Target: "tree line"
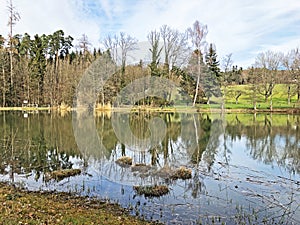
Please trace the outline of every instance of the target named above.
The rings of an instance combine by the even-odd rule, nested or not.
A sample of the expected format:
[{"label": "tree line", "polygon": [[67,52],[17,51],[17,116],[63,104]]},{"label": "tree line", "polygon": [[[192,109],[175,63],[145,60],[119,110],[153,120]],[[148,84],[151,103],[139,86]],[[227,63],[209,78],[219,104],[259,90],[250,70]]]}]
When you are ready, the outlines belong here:
[{"label": "tree line", "polygon": [[[107,83],[105,89],[101,91],[98,103],[105,104],[112,102],[121,89],[136,79],[147,76],[165,77],[182,86],[187,93],[194,97],[194,103],[199,102],[205,97],[210,97],[213,91],[207,83],[207,95],[203,92],[204,86],[200,86],[201,74],[209,74],[209,76],[217,78],[219,73],[216,51],[213,44],[210,44],[208,54],[204,55],[203,45],[208,28],[196,21],[193,28],[183,33],[164,24],[159,30],[149,32],[147,37],[150,45],[151,60],[148,64],[142,61],[135,65],[127,65],[128,53],[137,48],[138,40],[123,32],[113,36],[109,35],[103,40],[104,50],[96,49],[91,50],[91,45],[84,33],[74,45],[74,38],[65,34],[63,30],[58,30],[51,34],[44,34],[31,36],[27,33],[13,35],[12,28],[16,21],[14,15],[14,8],[12,7],[10,27],[11,31],[7,39],[0,34],[0,49],[1,87],[0,91],[1,95],[0,103],[3,107],[12,106],[20,106],[24,101],[42,106],[49,106],[56,107],[62,104],[72,105],[76,88],[84,72],[93,62],[104,55],[108,55],[110,59],[116,66],[120,64],[118,71]],[[162,100],[152,98],[144,100],[142,104],[160,104]],[[194,48],[192,52],[188,42],[190,35]],[[172,101],[170,91],[164,103]],[[195,75],[198,67],[199,74]],[[165,57],[161,62],[161,56]]]},{"label": "tree line", "polygon": [[[247,84],[247,88],[250,89],[251,96],[250,96],[253,102],[253,107],[255,110],[259,97],[263,97],[264,101],[269,103],[271,109],[272,109],[273,101],[274,89],[277,84],[285,84],[285,94],[287,106],[291,104],[291,99],[294,95],[298,103],[300,100],[300,53],[298,47],[285,53],[277,51],[270,51],[270,50],[260,53],[256,56],[254,64],[246,70],[238,69],[241,71],[237,77],[236,75],[233,81],[231,77],[238,71],[237,67],[233,67],[230,72],[225,69],[223,73],[223,93],[225,95],[228,85],[232,85]],[[229,91],[230,95],[235,97],[237,101],[241,95],[246,93],[241,90],[233,92]],[[225,65],[230,65],[230,61],[231,55],[224,59]]]},{"label": "tree line", "polygon": [[[81,74],[90,64],[94,60],[102,54],[99,49],[92,52],[87,52],[84,48],[79,51],[75,51],[70,52],[74,39],[70,36],[66,36],[62,30],[59,30],[49,35],[39,35],[37,34],[33,37],[26,33],[23,35],[14,35],[10,40],[12,45],[5,45],[5,39],[0,35],[0,65],[2,74],[1,79],[1,106],[20,106],[24,100],[41,105],[46,105],[57,106],[63,101],[67,104],[71,104],[73,94]],[[12,57],[10,60],[10,50]],[[83,39],[80,43],[84,43]]]},{"label": "tree line", "polygon": [[[286,54],[270,51],[259,53],[253,66],[245,70],[233,64],[232,54],[225,56],[220,62],[218,58],[215,44],[206,42],[207,26],[197,21],[189,28],[182,32],[167,25],[162,25],[159,29],[150,31],[147,35],[149,45],[150,61],[131,65],[127,64],[129,53],[138,48],[138,40],[123,32],[105,37],[102,42],[103,48],[93,49],[85,33],[76,40],[71,36],[65,34],[63,30],[58,30],[51,34],[46,34],[30,36],[30,34],[13,34],[13,27],[20,18],[11,0],[8,5],[9,19],[9,34],[7,38],[0,34],[0,62],[1,76],[0,103],[2,107],[13,106],[20,106],[25,101],[43,106],[56,107],[63,104],[72,105],[76,88],[82,76],[86,70],[95,60],[106,55],[118,67],[118,71],[107,82],[104,89],[100,91],[100,95],[97,103],[103,106],[113,102],[120,90],[136,79],[147,76],[164,77],[179,85],[191,98],[194,105],[198,103],[205,103],[209,104],[212,96],[219,97],[225,97],[232,94],[237,100],[242,95],[241,91],[234,93],[228,91],[229,85],[250,84],[254,107],[256,107],[256,97],[261,94],[272,105],[273,90],[276,84],[283,83],[287,85],[287,100],[289,104],[292,96],[296,94],[300,101],[300,54],[298,49],[292,50]],[[165,99],[146,98],[136,104],[152,105],[172,104],[172,91],[167,91]]]}]

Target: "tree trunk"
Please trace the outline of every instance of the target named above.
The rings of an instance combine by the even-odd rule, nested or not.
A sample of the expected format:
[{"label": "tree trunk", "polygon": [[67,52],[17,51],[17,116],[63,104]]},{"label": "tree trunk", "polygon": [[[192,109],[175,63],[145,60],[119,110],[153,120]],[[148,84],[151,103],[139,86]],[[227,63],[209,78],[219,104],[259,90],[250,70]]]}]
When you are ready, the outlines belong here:
[{"label": "tree trunk", "polygon": [[300,98],[300,84],[297,84],[297,102],[299,102]]},{"label": "tree trunk", "polygon": [[120,88],[123,88],[125,83],[125,70],[126,64],[125,63],[127,62],[123,61],[122,62],[121,70],[120,85],[121,85]]},{"label": "tree trunk", "polygon": [[[11,13],[10,18],[10,27],[9,46],[9,50],[10,66],[10,100],[11,104],[12,104],[14,100],[13,99],[13,91],[14,93],[13,88],[14,88],[13,81],[13,53],[12,46],[13,48],[12,43],[12,27],[13,21],[12,16],[13,16]],[[11,1],[10,3],[12,4]]]},{"label": "tree trunk", "polygon": [[198,74],[195,93],[193,104],[193,106],[195,106],[198,94],[199,84],[200,84],[201,68],[201,60],[200,51],[198,54]]},{"label": "tree trunk", "polygon": [[26,98],[28,99],[26,99],[29,103],[30,89],[30,78],[29,71],[27,71],[27,93]]},{"label": "tree trunk", "polygon": [[59,73],[58,69],[59,65],[59,58],[58,51],[56,52],[55,67],[54,73],[55,75],[55,90],[54,88],[55,92],[55,103],[54,103],[57,107],[59,104],[59,97],[60,93],[59,86]]},{"label": "tree trunk", "polygon": [[12,49],[12,44],[10,44],[10,50],[9,54],[10,58],[10,84],[12,88],[13,86],[13,64],[12,60],[13,60],[12,54],[12,50],[11,47]]},{"label": "tree trunk", "polygon": [[13,48],[12,39],[12,34],[13,18],[13,14],[12,1],[10,1],[10,6],[8,7],[12,7],[10,9],[9,27],[10,31],[9,36],[9,50],[10,66],[10,101],[12,105],[13,99],[13,67],[13,53],[12,46]]},{"label": "tree trunk", "polygon": [[238,101],[239,97],[243,94],[239,93],[238,93],[236,97],[235,96],[236,104],[238,104]]},{"label": "tree trunk", "polygon": [[3,65],[2,69],[3,81],[3,92],[2,90],[3,98],[3,107],[5,107],[6,101],[6,87],[5,74],[5,70]]},{"label": "tree trunk", "polygon": [[54,72],[53,68],[55,67],[50,67],[50,80],[51,88],[50,86],[51,91],[50,96],[50,101],[51,107],[53,107],[55,103],[55,94],[54,79]]},{"label": "tree trunk", "polygon": [[[225,104],[226,102],[226,95],[227,97],[226,91],[227,89],[227,85],[224,85],[224,90],[223,99]],[[222,88],[222,85],[221,86]]]},{"label": "tree trunk", "polygon": [[288,89],[288,105],[290,105],[291,97],[291,91],[290,90],[291,88],[289,84]]},{"label": "tree trunk", "polygon": [[14,96],[15,97],[13,93],[14,93],[13,75],[13,64],[12,59],[13,61],[12,52],[12,44],[10,44],[10,49],[9,53],[10,61],[10,83],[9,87],[10,97],[10,104],[13,105],[14,105],[14,100],[15,100]]},{"label": "tree trunk", "polygon": [[195,106],[197,97],[198,96],[198,92],[200,80],[200,74],[198,74],[196,86],[194,98],[193,102],[193,106]]},{"label": "tree trunk", "polygon": [[268,97],[267,93],[266,95],[265,93],[265,103],[267,103]]},{"label": "tree trunk", "polygon": [[[171,101],[172,95],[172,88],[169,88],[168,99],[168,103],[172,102]],[[172,80],[171,73],[171,71],[168,71],[169,75],[169,80]]]},{"label": "tree trunk", "polygon": [[105,104],[104,101],[105,98],[104,93],[104,89],[103,87],[101,92],[102,104],[103,109]]},{"label": "tree trunk", "polygon": [[37,98],[37,102],[34,102],[34,103],[39,105],[40,93],[40,83],[38,80],[37,85],[38,83],[38,87],[37,96],[38,94]]}]

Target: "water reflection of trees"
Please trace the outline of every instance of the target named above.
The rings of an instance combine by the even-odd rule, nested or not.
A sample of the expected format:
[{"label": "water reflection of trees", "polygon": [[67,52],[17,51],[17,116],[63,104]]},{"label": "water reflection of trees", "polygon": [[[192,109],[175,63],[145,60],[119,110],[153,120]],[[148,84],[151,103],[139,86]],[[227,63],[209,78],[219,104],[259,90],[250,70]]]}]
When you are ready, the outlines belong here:
[{"label": "water reflection of trees", "polygon": [[[124,137],[121,138],[126,141],[126,149],[136,151],[141,153],[149,152],[151,155],[151,164],[154,165],[158,162],[156,157],[161,157],[159,161],[162,165],[169,164],[180,164],[180,154],[181,156],[189,159],[189,163],[198,164],[201,160],[203,152],[207,150],[207,146],[211,135],[212,120],[206,115],[199,114],[165,113],[156,113],[143,112],[139,113],[126,114],[117,112],[114,119],[120,123],[125,120],[125,118],[129,120],[129,127],[123,126],[117,127],[118,132],[123,132]],[[158,138],[154,136],[161,130],[157,128],[151,131],[150,121],[156,118],[161,118],[160,122],[164,124],[166,131],[164,134],[160,134]],[[105,129],[104,133],[100,132],[100,135],[105,135],[111,129]],[[149,136],[152,142],[150,142],[144,145],[143,140],[148,141]],[[136,146],[142,146],[146,149],[136,149]],[[117,144],[117,139],[113,136],[114,143]],[[136,142],[140,141],[142,144],[138,145]],[[98,124],[102,124],[99,120]],[[101,129],[99,125],[98,130]]]},{"label": "water reflection of trees", "polygon": [[71,132],[72,128],[70,120],[70,117],[62,117],[55,114],[48,115],[43,113],[35,114],[30,114],[28,118],[23,118],[23,114],[19,113],[8,113],[2,112],[0,115],[0,131],[1,137],[0,142],[1,146],[0,157],[0,174],[9,174],[11,180],[14,181],[14,174],[35,174],[35,179],[39,179],[41,174],[50,171],[71,168],[73,163],[69,160],[71,156],[77,156],[79,153],[73,136]]},{"label": "water reflection of trees", "polygon": [[[212,127],[213,123],[218,124],[218,120],[213,122],[209,116],[205,114],[193,113],[160,113],[141,112],[132,114],[120,113],[115,113],[114,118],[119,126],[116,128],[123,135],[122,139],[126,140],[125,147],[125,151],[116,140],[116,151],[123,151],[115,154],[121,156],[125,155],[133,157],[134,164],[141,164],[150,165],[147,170],[142,172],[139,177],[143,180],[147,180],[150,177],[151,182],[157,182],[172,183],[170,176],[177,168],[183,165],[192,168],[196,169],[192,178],[186,184],[187,191],[190,190],[193,197],[196,197],[204,191],[203,177],[201,177],[201,173],[198,169],[204,160],[203,165],[211,167],[214,161],[215,156],[219,140],[217,136],[221,134],[218,129]],[[161,136],[154,131],[160,132],[162,129],[151,129],[151,121],[159,117],[159,121],[165,125],[161,127],[166,131],[163,137],[156,137],[154,135]],[[145,144],[137,144],[136,141],[144,140],[150,139],[155,141]],[[114,173],[122,173],[125,177],[124,169],[116,167]],[[119,125],[128,119],[129,126]],[[210,143],[210,136],[215,137],[214,141]],[[134,176],[137,176],[138,170],[135,169]],[[137,150],[136,145],[143,149]],[[102,124],[99,120],[97,124]],[[101,128],[97,126],[98,131]],[[213,136],[211,131],[214,132]]]},{"label": "water reflection of trees", "polygon": [[[292,172],[300,173],[299,154],[300,140],[299,120],[300,116],[258,115],[212,115],[197,113],[157,113],[144,112],[125,114],[112,112],[113,115],[102,113],[90,118],[95,123],[100,142],[105,147],[105,151],[99,153],[100,149],[90,149],[86,152],[78,150],[73,132],[71,115],[59,116],[55,114],[30,114],[28,119],[19,113],[0,113],[0,142],[1,146],[0,157],[0,174],[9,176],[14,182],[14,174],[33,174],[37,180],[48,171],[71,168],[73,164],[72,157],[81,157],[85,162],[84,166],[91,166],[92,176],[99,172],[101,176],[107,177],[105,173],[112,173],[111,179],[116,182],[121,181],[129,182],[129,178],[135,184],[145,185],[147,181],[153,184],[162,184],[174,185],[176,192],[176,196],[191,198],[196,201],[204,199],[210,194],[214,194],[211,185],[212,179],[219,179],[219,169],[225,170],[230,168],[230,156],[233,144],[239,140],[246,145],[246,149],[255,160],[261,161],[267,164],[276,163]],[[111,116],[116,116],[116,121],[122,121],[128,117],[130,130],[132,134],[142,140],[154,136],[154,140],[145,151],[136,151],[135,142],[121,143],[117,137],[111,121]],[[168,175],[169,170],[175,169],[183,165],[193,169],[192,178],[187,180],[172,180]],[[220,180],[212,185],[226,188],[226,201],[232,203],[229,197],[232,190],[237,188],[232,186],[233,182],[221,173]],[[134,164],[140,163],[145,165],[134,169],[134,165],[126,168],[121,167],[114,162],[117,157],[124,155],[133,157]],[[155,136],[161,133],[151,134],[151,121],[157,117],[165,126],[157,126],[166,130],[162,140]],[[96,160],[85,161],[90,157]],[[123,130],[125,135],[129,130]],[[246,182],[253,184],[250,179]],[[232,178],[236,179],[233,172]]]},{"label": "water reflection of trees", "polygon": [[[166,134],[163,140],[152,147],[145,152],[139,154],[143,155],[135,162],[150,164],[159,168],[163,168],[164,175],[167,170],[181,165],[185,165],[194,168],[195,173],[188,187],[196,197],[202,185],[200,176],[203,171],[210,172],[217,158],[223,157],[224,163],[228,164],[232,153],[232,144],[238,140],[242,140],[253,159],[260,161],[266,164],[277,164],[288,169],[290,172],[299,172],[300,165],[299,164],[300,154],[298,150],[300,137],[299,128],[299,117],[283,115],[284,116],[274,115],[245,115],[241,114],[233,115],[216,115],[179,113],[137,113],[130,116],[130,125],[133,133],[140,138],[148,138],[151,134],[148,127],[149,121],[155,117],[160,117],[166,126]],[[145,154],[150,154],[150,160],[147,161]],[[131,146],[126,146],[127,155]],[[116,146],[119,141],[115,140]],[[143,159],[143,161],[138,160]]]},{"label": "water reflection of trees", "polygon": [[286,168],[291,172],[300,172],[300,154],[299,150],[300,144],[300,129],[299,116],[279,115],[264,115],[260,115],[258,120],[256,115],[248,116],[247,122],[240,120],[237,114],[236,118],[229,123],[227,123],[226,130],[226,135],[232,139],[232,140],[244,138],[246,139],[246,145],[253,159],[261,161],[267,164],[273,164],[275,163]]},{"label": "water reflection of trees", "polygon": [[[299,143],[300,137],[299,116],[259,115],[244,115],[240,114],[227,116],[225,126],[224,120],[205,114],[195,113],[160,113],[141,112],[137,113],[115,113],[116,120],[121,121],[128,117],[130,129],[133,135],[141,140],[154,136],[151,140],[150,145],[143,151],[134,152],[136,163],[143,163],[159,168],[167,168],[171,169],[182,165],[193,167],[196,171],[192,186],[200,186],[197,169],[210,171],[215,162],[217,154],[223,153],[226,162],[230,157],[230,144],[236,140],[244,139],[250,154],[255,160],[259,160],[267,164],[277,163],[290,171],[300,173],[300,161]],[[93,154],[100,149],[94,149],[86,154],[78,150],[72,129],[71,115],[60,116],[54,113],[50,114],[43,113],[31,114],[25,119],[21,113],[1,113],[0,115],[0,132],[1,136],[0,143],[2,147],[0,154],[0,174],[7,174],[12,171],[16,173],[30,173],[34,170],[37,179],[42,172],[73,167],[70,157],[81,157],[85,160],[91,156],[95,159],[104,159],[108,161],[121,150],[120,155],[127,155],[136,148],[127,143],[121,143],[117,137],[111,121],[111,115],[100,113],[94,118],[99,138],[106,150],[100,154]],[[155,118],[159,118],[164,125],[159,131],[165,129],[165,134],[151,133],[151,121]],[[129,131],[124,130],[125,135]],[[164,137],[162,138],[156,137],[155,135]]]}]

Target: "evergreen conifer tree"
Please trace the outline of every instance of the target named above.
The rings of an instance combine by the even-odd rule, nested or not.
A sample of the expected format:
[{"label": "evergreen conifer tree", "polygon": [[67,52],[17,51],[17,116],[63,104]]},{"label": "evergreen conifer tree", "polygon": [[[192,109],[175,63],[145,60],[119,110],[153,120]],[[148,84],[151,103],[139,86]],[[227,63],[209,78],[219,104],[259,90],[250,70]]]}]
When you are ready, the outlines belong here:
[{"label": "evergreen conifer tree", "polygon": [[209,49],[205,58],[206,66],[206,70],[205,70],[202,82],[203,87],[205,95],[208,99],[207,104],[211,103],[210,102],[210,99],[212,96],[219,97],[221,96],[220,84],[219,80],[221,75],[219,67],[219,63],[217,60],[217,56],[216,51],[213,45],[214,44],[210,44]]},{"label": "evergreen conifer tree", "polygon": [[209,47],[208,52],[205,58],[206,64],[208,68],[212,74],[214,76],[218,78],[219,79],[221,75],[219,65],[219,61],[217,60],[217,56],[215,48],[212,43],[211,43]]}]

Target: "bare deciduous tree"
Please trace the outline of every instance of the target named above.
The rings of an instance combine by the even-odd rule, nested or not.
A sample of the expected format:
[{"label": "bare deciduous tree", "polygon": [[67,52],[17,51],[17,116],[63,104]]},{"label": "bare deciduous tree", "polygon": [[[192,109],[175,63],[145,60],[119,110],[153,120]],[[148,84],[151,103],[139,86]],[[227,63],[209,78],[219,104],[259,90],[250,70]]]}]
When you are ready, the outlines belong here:
[{"label": "bare deciduous tree", "polygon": [[167,70],[169,70],[170,65],[170,56],[174,47],[176,40],[178,37],[179,32],[177,30],[173,30],[172,28],[166,25],[164,25],[160,28],[160,32],[162,39],[163,43],[164,55],[165,56],[164,65]]},{"label": "bare deciduous tree", "polygon": [[286,79],[287,87],[288,100],[288,104],[290,104],[291,98],[291,86],[294,82],[296,84],[297,100],[298,102],[300,99],[300,53],[298,48],[290,51],[283,57],[282,63],[286,70],[288,71],[289,75]]},{"label": "bare deciduous tree", "polygon": [[[163,25],[160,29],[160,34],[163,42],[164,58],[165,56],[164,65],[164,71],[165,75],[167,75],[169,79],[173,80],[171,69],[175,67],[173,66],[177,66],[180,67],[186,60],[184,59],[187,59],[186,55],[188,49],[187,44],[187,37],[186,33],[182,33],[177,30],[170,27],[166,25]],[[168,101],[171,101],[171,91],[170,89],[168,96]]]},{"label": "bare deciduous tree", "polygon": [[232,53],[231,53],[227,55],[222,59],[222,66],[225,73],[229,71],[232,67],[233,63],[232,57]]},{"label": "bare deciduous tree", "polygon": [[[222,85],[224,89],[223,90],[223,98],[226,99],[226,95],[227,87],[229,84],[229,80],[230,74],[231,76],[230,70],[232,67],[233,62],[232,57],[232,53],[231,53],[227,55],[222,59],[222,61],[223,73],[221,79],[221,85]],[[236,104],[237,104],[240,94],[238,94],[236,100]]]},{"label": "bare deciduous tree", "polygon": [[90,45],[91,47],[91,44],[88,39],[88,36],[86,34],[82,34],[81,38],[78,39],[78,43],[79,41],[78,46],[81,50],[82,48],[83,54],[84,55],[86,55],[87,51],[88,53],[89,47]]},{"label": "bare deciduous tree", "polygon": [[[120,32],[120,35],[114,35],[114,38],[110,35],[107,36],[104,40],[104,45],[106,48],[110,53],[112,59],[117,63],[121,62],[121,74],[123,78],[125,74],[126,61],[128,56],[128,52],[136,49],[137,47],[137,39],[134,38],[129,35],[124,33],[125,32]],[[120,50],[120,54],[119,56],[118,50]]]},{"label": "bare deciduous tree", "polygon": [[188,49],[187,44],[187,35],[186,33],[182,33],[175,29],[173,29],[167,25],[163,25],[160,29],[160,33],[163,43],[164,54],[165,58],[164,62],[165,68],[170,70],[171,68],[177,64],[181,64],[186,61],[184,60],[188,57],[185,57]]},{"label": "bare deciduous tree", "polygon": [[257,81],[259,81],[259,93],[265,97],[265,101],[267,102],[267,101],[270,96],[270,109],[272,109],[272,100],[273,90],[276,84],[276,77],[280,64],[282,60],[282,53],[278,52],[268,51],[267,52],[263,52],[259,54],[256,58],[255,63],[255,67],[259,69],[259,72],[257,77]]},{"label": "bare deciduous tree", "polygon": [[121,32],[120,35],[119,41],[119,45],[121,52],[121,70],[123,77],[125,73],[126,59],[127,61],[128,52],[136,49],[137,47],[137,40],[129,35],[124,33],[125,32]]},{"label": "bare deciduous tree", "polygon": [[203,59],[202,55],[204,50],[202,49],[205,49],[206,45],[205,39],[208,32],[207,25],[202,25],[199,21],[195,21],[195,22],[193,25],[193,27],[188,29],[188,33],[194,48],[195,48],[195,51],[194,51],[197,55],[197,69],[198,67],[197,75],[197,79],[196,83],[195,94],[193,102],[193,106],[195,106],[196,101],[198,94],[199,87],[201,75],[201,64],[203,63]]},{"label": "bare deciduous tree", "polygon": [[108,50],[111,57],[114,62],[117,63],[118,61],[118,44],[119,42],[118,37],[117,35],[111,36],[112,35],[107,35],[104,40],[103,43],[106,49],[107,50]]}]

